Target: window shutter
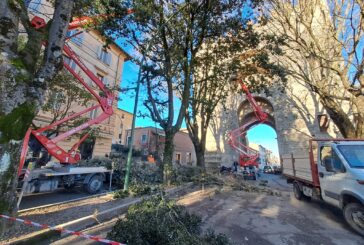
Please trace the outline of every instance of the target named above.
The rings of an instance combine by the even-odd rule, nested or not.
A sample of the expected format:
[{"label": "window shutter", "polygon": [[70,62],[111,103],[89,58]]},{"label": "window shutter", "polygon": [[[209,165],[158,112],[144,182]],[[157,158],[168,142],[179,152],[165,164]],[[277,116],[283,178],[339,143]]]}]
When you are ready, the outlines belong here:
[{"label": "window shutter", "polygon": [[82,46],[84,38],[84,32],[82,32],[75,37],[77,38],[76,43],[80,46]]},{"label": "window shutter", "polygon": [[102,53],[102,49],[99,45],[97,48],[97,58],[101,60]]},{"label": "window shutter", "polygon": [[109,53],[105,53],[107,54],[106,58],[107,56],[106,60],[106,64],[109,65],[111,64],[111,54]]},{"label": "window shutter", "polygon": [[73,70],[75,71],[77,66],[75,62],[74,61],[74,60],[69,61],[71,62],[71,65],[70,65]]}]

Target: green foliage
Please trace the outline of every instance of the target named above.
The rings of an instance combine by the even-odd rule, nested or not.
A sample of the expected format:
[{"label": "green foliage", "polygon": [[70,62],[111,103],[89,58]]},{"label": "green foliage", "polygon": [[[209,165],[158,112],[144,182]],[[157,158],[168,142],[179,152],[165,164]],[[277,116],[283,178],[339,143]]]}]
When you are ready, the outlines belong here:
[{"label": "green foliage", "polygon": [[120,190],[115,191],[113,195],[113,198],[116,199],[122,199],[128,197],[129,197],[129,191],[125,191],[120,189]]},{"label": "green foliage", "polygon": [[117,241],[135,245],[181,245],[206,245],[211,244],[222,245],[229,244],[228,240],[223,234],[215,235],[211,230],[205,235],[201,234],[201,227],[202,223],[201,218],[196,215],[188,213],[185,207],[178,205],[173,201],[167,200],[162,197],[158,196],[134,205],[129,208],[125,218],[118,220],[112,231],[108,233],[108,238]]},{"label": "green foliage", "polygon": [[221,234],[215,234],[213,230],[212,229],[208,229],[204,237],[204,242],[205,240],[206,244],[212,245],[216,245],[231,244],[226,236],[226,235],[219,233]]},{"label": "green foliage", "polygon": [[129,187],[129,189],[130,193],[134,196],[139,196],[151,194],[152,190],[150,186],[146,184],[140,183],[132,183]]},{"label": "green foliage", "polygon": [[35,113],[35,106],[28,103],[23,103],[25,104],[20,105],[16,108],[10,113],[6,115],[0,115],[0,143],[4,143],[10,140],[21,140],[24,136],[26,131],[31,123]]},{"label": "green foliage", "polygon": [[10,63],[14,66],[19,69],[25,69],[25,66],[23,62],[20,58],[15,58],[17,59],[12,59]]},{"label": "green foliage", "polygon": [[89,160],[83,160],[79,161],[77,165],[81,167],[104,167],[110,170],[112,169],[112,160],[106,157],[98,156],[96,156]]},{"label": "green foliage", "polygon": [[172,179],[172,183],[176,184],[180,184],[184,182],[190,182],[194,181],[201,175],[203,171],[202,169],[198,167],[186,166],[178,166],[173,169]]}]

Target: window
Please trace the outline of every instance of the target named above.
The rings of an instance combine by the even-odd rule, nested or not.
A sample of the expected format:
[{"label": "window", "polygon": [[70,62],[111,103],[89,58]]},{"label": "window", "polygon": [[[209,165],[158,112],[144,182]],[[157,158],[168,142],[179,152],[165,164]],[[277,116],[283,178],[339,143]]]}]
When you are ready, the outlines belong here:
[{"label": "window", "polygon": [[320,157],[321,165],[324,166],[325,166],[324,161],[330,161],[331,159],[331,146],[324,146],[322,147],[321,148],[320,153]]},{"label": "window", "polygon": [[341,160],[335,151],[333,151],[332,154],[332,161],[333,167],[336,172],[345,172],[345,168],[342,163]]},{"label": "window", "polygon": [[90,119],[95,119],[97,117],[98,109],[97,108],[93,110],[90,112]]},{"label": "window", "polygon": [[104,85],[108,87],[110,86],[109,79],[108,81],[107,77],[104,77],[103,82]]},{"label": "window", "polygon": [[[72,42],[79,46],[82,46],[84,39],[84,34],[83,32],[79,33],[81,31],[76,29],[76,30],[67,31],[66,37],[71,37],[71,39]],[[72,37],[70,36],[74,36]]]},{"label": "window", "polygon": [[32,1],[33,0],[25,0],[24,3],[27,8],[28,8]]},{"label": "window", "polygon": [[177,164],[181,164],[181,154],[180,153],[176,153],[175,158],[175,160]]},{"label": "window", "polygon": [[337,147],[339,148],[338,149],[350,166],[350,167],[355,168],[360,168],[364,169],[364,146],[362,145],[341,145]]},{"label": "window", "polygon": [[192,165],[192,153],[191,152],[187,152],[186,155],[186,160],[189,165]]},{"label": "window", "polygon": [[142,135],[141,142],[143,143],[147,143],[147,135]]},{"label": "window", "polygon": [[28,7],[30,10],[31,13],[33,11],[37,13],[39,12],[39,9],[41,5],[41,0],[35,0],[29,1],[29,0],[24,3],[30,7]]},{"label": "window", "polygon": [[104,63],[107,65],[110,65],[111,63],[111,54],[107,52],[107,50],[102,48],[101,50],[100,48],[99,56],[98,58]]},{"label": "window", "polygon": [[127,144],[130,148],[131,140],[131,136],[128,136],[127,139]]},{"label": "window", "polygon": [[106,76],[105,78],[105,76],[98,73],[97,72],[97,76],[100,80],[105,86],[109,86],[109,82],[107,78]]},{"label": "window", "polygon": [[72,68],[70,69],[76,70],[77,64],[71,59],[67,56],[62,57],[64,58],[64,62],[70,66]]},{"label": "window", "polygon": [[143,155],[146,156],[148,155],[148,149],[144,148],[146,149],[143,149]]},{"label": "window", "polygon": [[98,73],[97,72],[97,76],[102,83],[104,80],[104,76]]}]

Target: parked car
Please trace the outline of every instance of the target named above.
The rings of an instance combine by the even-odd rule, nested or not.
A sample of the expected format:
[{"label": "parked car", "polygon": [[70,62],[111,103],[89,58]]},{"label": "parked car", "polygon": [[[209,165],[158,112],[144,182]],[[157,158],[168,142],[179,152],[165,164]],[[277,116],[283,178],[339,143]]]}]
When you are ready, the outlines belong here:
[{"label": "parked car", "polygon": [[280,166],[273,166],[273,173],[276,174],[281,174],[282,172],[282,170]]},{"label": "parked car", "polygon": [[274,173],[272,166],[267,166],[269,165],[265,166],[264,165],[263,172],[264,173]]}]

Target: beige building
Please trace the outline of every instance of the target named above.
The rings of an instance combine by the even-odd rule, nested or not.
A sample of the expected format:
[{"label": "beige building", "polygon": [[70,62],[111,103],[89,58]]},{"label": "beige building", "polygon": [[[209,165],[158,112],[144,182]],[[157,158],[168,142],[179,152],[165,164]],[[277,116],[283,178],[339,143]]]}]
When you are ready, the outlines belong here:
[{"label": "beige building", "polygon": [[[142,158],[146,159],[147,155],[153,155],[156,160],[160,160],[163,158],[163,154],[165,138],[165,134],[163,130],[153,127],[140,127],[135,129],[134,141],[133,148],[141,152]],[[173,162],[174,164],[189,165],[196,166],[196,157],[193,144],[187,132],[181,131],[177,132],[174,138],[174,147]],[[127,142],[130,142],[131,138],[131,131],[128,129],[126,137]]]},{"label": "beige building", "polygon": [[126,145],[126,137],[127,131],[131,129],[132,126],[133,114],[124,110],[120,109],[115,109],[117,110],[114,110],[115,117],[115,121],[114,126],[115,124],[114,130],[114,134],[112,142],[114,144]]},{"label": "beige building", "polygon": [[[110,89],[116,88],[120,86],[124,62],[128,61],[130,57],[124,50],[114,43],[112,43],[105,47],[105,40],[97,31],[91,30],[75,29],[66,34],[71,37],[67,43],[91,72],[92,72]],[[103,156],[110,153],[112,143],[117,142],[120,134],[123,135],[126,129],[131,128],[131,119],[132,115],[128,112],[122,111],[117,108],[117,100],[113,102],[114,111],[114,115],[105,120],[101,123],[92,127],[98,129],[94,131],[94,137],[89,137],[79,148],[83,158],[90,158],[96,156]],[[29,5],[30,14],[42,17],[47,21],[48,16],[54,13],[48,1],[42,0],[32,0]],[[75,62],[65,55],[64,57],[65,62],[88,83],[95,92],[99,94],[100,91],[88,76],[79,68]],[[41,111],[35,119],[34,124],[39,127],[48,125],[54,117],[49,111]],[[82,106],[78,101],[74,101],[69,111],[68,115],[99,104],[96,99],[90,101],[86,107]],[[81,135],[77,134],[57,144],[67,151],[80,139]],[[90,111],[82,118],[85,120],[95,119],[101,113],[101,108]],[[66,96],[63,93],[59,96]],[[47,95],[50,96],[52,91]],[[78,33],[80,34],[73,36]]]}]

